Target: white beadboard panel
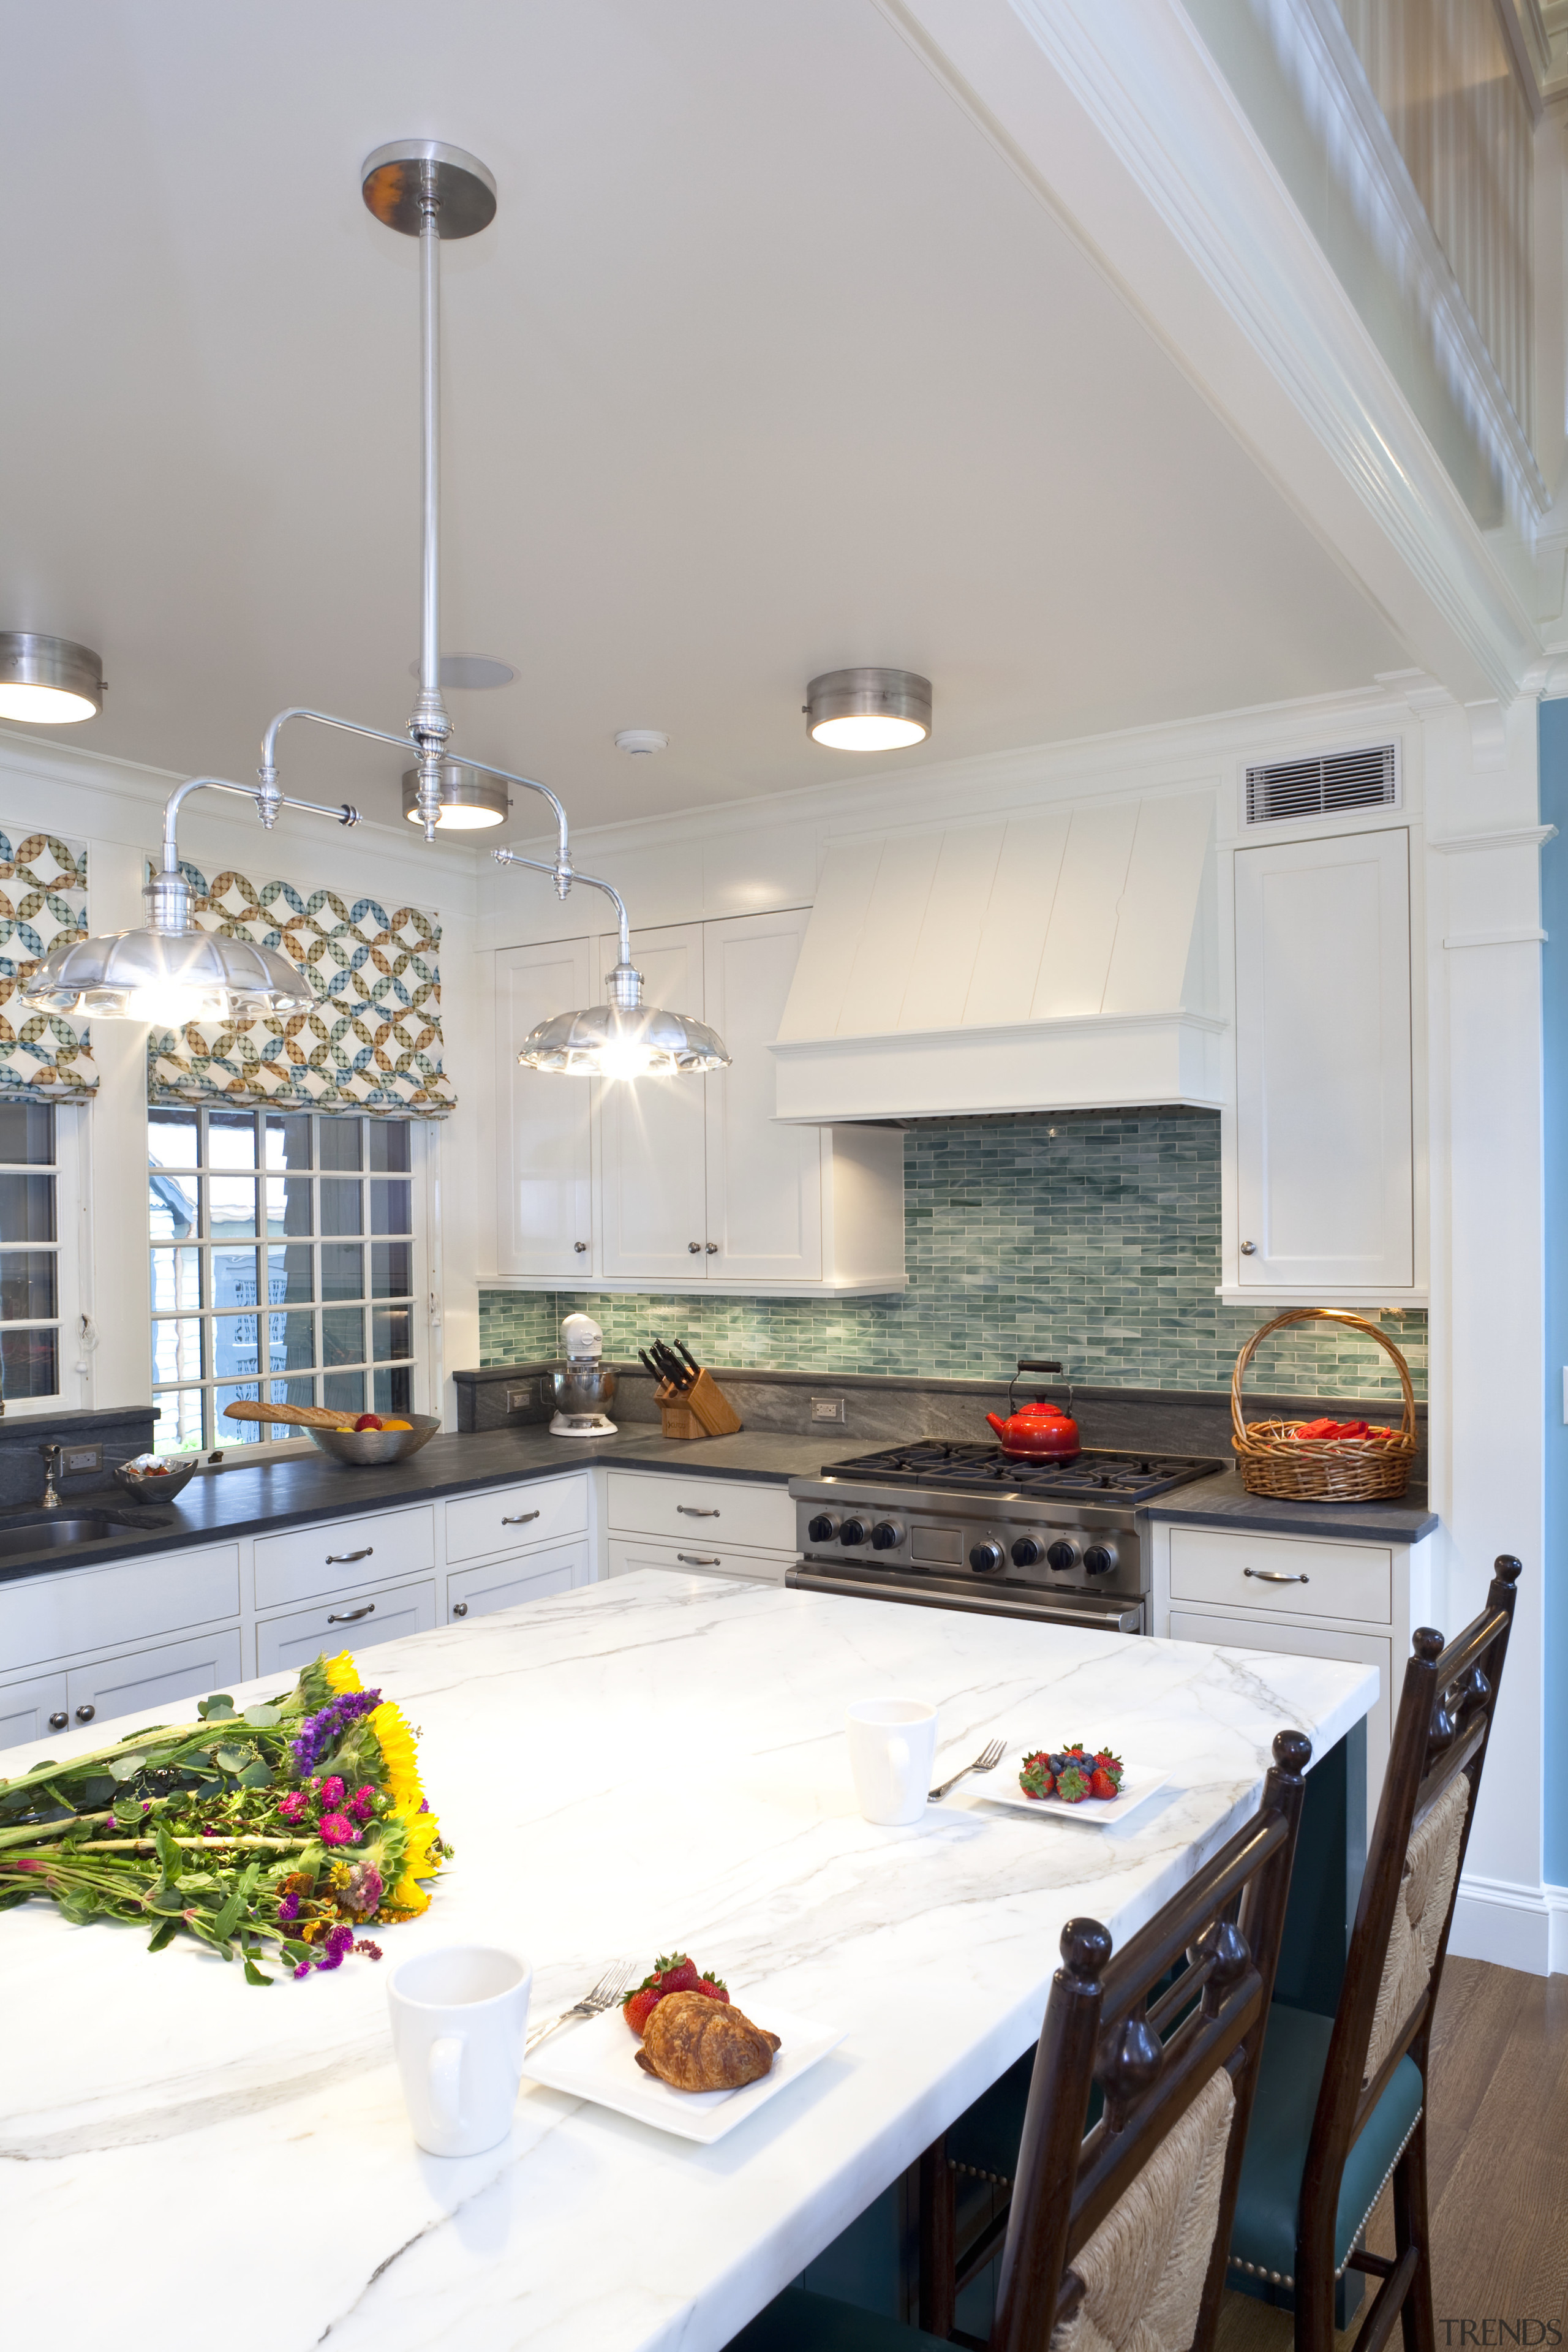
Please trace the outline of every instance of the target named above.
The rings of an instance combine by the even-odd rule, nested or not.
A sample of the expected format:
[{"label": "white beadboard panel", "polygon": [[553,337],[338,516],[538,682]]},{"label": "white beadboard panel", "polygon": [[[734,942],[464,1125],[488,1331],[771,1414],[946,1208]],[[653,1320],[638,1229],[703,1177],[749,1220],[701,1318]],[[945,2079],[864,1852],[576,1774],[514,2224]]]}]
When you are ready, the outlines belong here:
[{"label": "white beadboard panel", "polygon": [[1037,1020],[1098,1013],[1101,1006],[1116,930],[1120,903],[1127,877],[1141,803],[1075,808],[1029,1014]]},{"label": "white beadboard panel", "polygon": [[850,975],[881,860],[883,843],[878,838],[837,845],[825,864],[779,1034],[785,1038],[832,1036],[837,1032]]},{"label": "white beadboard panel", "polygon": [[919,936],[896,1026],[904,1031],[956,1025],[963,1021],[975,964],[985,932],[1006,830],[1001,824],[949,833],[942,837],[934,883]]},{"label": "white beadboard panel", "polygon": [[1042,817],[1015,820],[1007,824],[984,929],[963,1010],[966,1026],[1019,1022],[1028,1017],[1060,876],[1071,818],[1064,812]]},{"label": "white beadboard panel", "polygon": [[1215,814],[1212,793],[1141,802],[1125,887],[1122,890],[1109,971],[1100,1009],[1108,1013],[1174,1010],[1180,1004]]},{"label": "white beadboard panel", "polygon": [[943,835],[928,835],[889,838],[884,845],[836,1033],[880,1034],[899,1028],[901,1002],[913,968],[917,943],[931,900]]}]

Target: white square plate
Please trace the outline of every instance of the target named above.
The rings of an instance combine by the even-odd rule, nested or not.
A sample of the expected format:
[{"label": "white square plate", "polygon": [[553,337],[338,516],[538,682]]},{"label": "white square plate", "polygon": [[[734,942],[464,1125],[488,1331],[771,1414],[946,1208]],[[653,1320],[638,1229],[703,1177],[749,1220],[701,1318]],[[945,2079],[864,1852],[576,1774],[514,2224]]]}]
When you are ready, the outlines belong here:
[{"label": "white square plate", "polygon": [[994,1771],[973,1783],[973,1794],[1030,1814],[1071,1820],[1094,1827],[1118,1824],[1165,1785],[1169,1777],[1148,1765],[1126,1759],[1121,1795],[1110,1800],[1088,1798],[1073,1805],[1055,1795],[1040,1800],[1026,1796],[1018,1782],[1025,1756],[1035,1751],[1026,1747],[1010,1751]]},{"label": "white square plate", "polygon": [[524,2062],[524,2075],[566,2094],[599,2104],[657,2127],[704,2144],[714,2143],[809,2070],[844,2039],[844,2032],[782,2012],[764,2001],[754,2021],[781,2037],[769,2074],[734,2090],[684,2094],[644,2072],[636,2063],[640,2042],[628,2028],[618,2006],[604,2014],[562,2028]]}]

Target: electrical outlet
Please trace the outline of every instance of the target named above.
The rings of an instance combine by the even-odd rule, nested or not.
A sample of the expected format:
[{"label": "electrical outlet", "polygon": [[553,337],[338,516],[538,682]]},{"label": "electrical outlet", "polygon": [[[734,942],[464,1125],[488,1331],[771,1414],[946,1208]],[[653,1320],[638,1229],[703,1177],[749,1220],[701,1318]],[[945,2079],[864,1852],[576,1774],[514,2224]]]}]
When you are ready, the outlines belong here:
[{"label": "electrical outlet", "polygon": [[538,1404],[537,1390],[533,1387],[510,1388],[506,1391],[506,1408],[509,1412],[531,1410]]},{"label": "electrical outlet", "polygon": [[61,1467],[62,1475],[76,1475],[98,1472],[102,1468],[102,1444],[84,1444],[64,1447],[62,1454]]},{"label": "electrical outlet", "polygon": [[841,1398],[812,1398],[811,1402],[811,1418],[814,1423],[834,1423],[844,1424],[847,1421],[846,1400]]}]

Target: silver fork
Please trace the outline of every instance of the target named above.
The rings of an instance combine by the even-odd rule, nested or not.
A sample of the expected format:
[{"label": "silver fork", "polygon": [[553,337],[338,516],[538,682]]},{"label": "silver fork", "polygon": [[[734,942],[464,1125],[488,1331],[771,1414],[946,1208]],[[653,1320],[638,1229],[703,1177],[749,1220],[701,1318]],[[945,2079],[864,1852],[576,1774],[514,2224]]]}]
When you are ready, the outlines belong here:
[{"label": "silver fork", "polygon": [[564,2023],[574,2017],[596,2015],[607,2010],[622,1999],[633,1969],[633,1962],[615,1963],[605,1971],[596,1984],[575,2003],[528,2032],[525,2043],[525,2055]]},{"label": "silver fork", "polygon": [[928,1792],[928,1802],[937,1802],[964,1778],[972,1774],[984,1774],[994,1769],[1005,1752],[1005,1742],[998,1738],[987,1744],[975,1760]]}]

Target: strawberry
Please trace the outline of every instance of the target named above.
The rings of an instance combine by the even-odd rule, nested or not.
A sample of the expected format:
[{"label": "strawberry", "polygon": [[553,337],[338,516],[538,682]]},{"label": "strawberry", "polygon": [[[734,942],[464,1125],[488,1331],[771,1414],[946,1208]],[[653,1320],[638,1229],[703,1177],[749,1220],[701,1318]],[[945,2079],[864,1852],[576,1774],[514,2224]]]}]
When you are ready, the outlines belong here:
[{"label": "strawberry", "polygon": [[1068,1761],[1067,1768],[1058,1779],[1057,1793],[1068,1803],[1080,1803],[1090,1792],[1090,1782],[1088,1775],[1075,1761]]},{"label": "strawberry", "polygon": [[658,1957],[650,1974],[622,2001],[623,2014],[632,2032],[640,2037],[656,2005],[669,1993],[692,1990],[728,2003],[729,1996],[721,1979],[703,1974],[688,1955],[679,1953]]},{"label": "strawberry", "polygon": [[663,1996],[657,1983],[644,1985],[626,1999],[623,2004],[623,2014],[630,2029],[640,2038],[656,2006]]},{"label": "strawberry", "polygon": [[1025,1794],[1033,1799],[1043,1799],[1053,1793],[1060,1759],[1042,1750],[1025,1757],[1019,1777],[1020,1785]]},{"label": "strawberry", "polygon": [[722,1979],[705,1975],[700,1980],[695,1990],[704,1996],[729,2005],[730,1996]]},{"label": "strawberry", "polygon": [[700,1971],[688,1955],[679,1953],[656,1959],[655,1972],[659,1978],[661,1992],[665,1994],[698,1990],[700,1980]]},{"label": "strawberry", "polygon": [[1089,1778],[1089,1794],[1096,1799],[1110,1800],[1120,1793],[1119,1779],[1098,1764]]}]

